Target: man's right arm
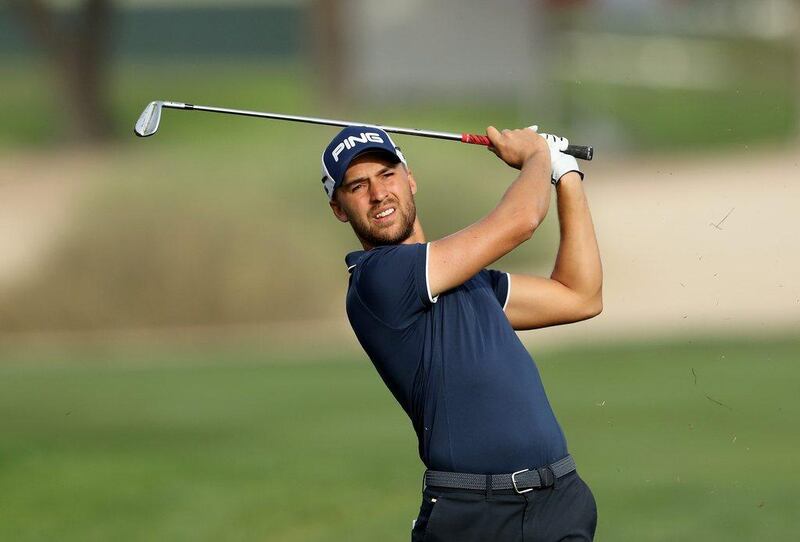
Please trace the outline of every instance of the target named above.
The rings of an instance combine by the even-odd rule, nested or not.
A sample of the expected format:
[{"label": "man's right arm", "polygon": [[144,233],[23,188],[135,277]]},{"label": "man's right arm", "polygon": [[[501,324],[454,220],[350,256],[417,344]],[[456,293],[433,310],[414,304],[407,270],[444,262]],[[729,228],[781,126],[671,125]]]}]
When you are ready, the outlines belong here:
[{"label": "man's right arm", "polygon": [[498,205],[484,218],[460,231],[430,244],[427,265],[428,286],[433,297],[463,283],[480,271],[530,238],[545,216],[549,207],[551,188],[550,178],[551,174],[550,153],[546,141],[531,129],[497,131],[494,127],[489,127],[486,132],[492,143],[490,149],[507,164],[520,170],[519,175],[507,190]]}]

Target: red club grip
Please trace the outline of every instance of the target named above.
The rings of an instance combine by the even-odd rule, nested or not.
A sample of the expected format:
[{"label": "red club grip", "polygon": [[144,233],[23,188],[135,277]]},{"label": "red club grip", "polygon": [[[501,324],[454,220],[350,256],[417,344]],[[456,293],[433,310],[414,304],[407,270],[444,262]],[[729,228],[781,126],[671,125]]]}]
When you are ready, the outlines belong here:
[{"label": "red club grip", "polygon": [[[586,161],[593,159],[593,146],[569,145],[564,153]],[[483,135],[463,133],[461,136],[461,141],[465,143],[488,146],[492,146],[488,137]]]},{"label": "red club grip", "polygon": [[461,136],[461,141],[465,143],[489,146],[491,145],[491,142],[487,136],[474,134],[463,133]]}]

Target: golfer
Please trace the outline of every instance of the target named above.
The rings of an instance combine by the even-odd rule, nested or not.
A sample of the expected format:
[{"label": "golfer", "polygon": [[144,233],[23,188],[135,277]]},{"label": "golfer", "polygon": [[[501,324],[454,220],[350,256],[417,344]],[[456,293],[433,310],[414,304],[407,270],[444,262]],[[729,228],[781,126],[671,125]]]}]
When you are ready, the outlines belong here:
[{"label": "golfer", "polygon": [[[514,332],[580,321],[601,313],[602,269],[595,235],[582,183],[583,177],[574,158],[561,152],[568,143],[565,138],[537,133],[535,128],[499,131],[489,126],[490,150],[519,173],[489,215],[460,231],[429,243],[414,206],[418,185],[404,157],[386,132],[374,127],[352,126],[341,131],[322,153],[323,185],[335,217],[350,224],[363,249],[345,256],[350,278],[345,307],[354,332],[390,391],[411,419],[418,438],[420,457],[426,467],[422,504],[412,531],[412,541],[523,541],[592,540],[598,515],[592,493],[577,473],[564,436],[547,399],[536,365]],[[553,183],[555,187],[561,242],[550,278],[487,269],[492,263],[530,239],[548,212]],[[453,191],[446,205],[459,206],[459,193]]]}]

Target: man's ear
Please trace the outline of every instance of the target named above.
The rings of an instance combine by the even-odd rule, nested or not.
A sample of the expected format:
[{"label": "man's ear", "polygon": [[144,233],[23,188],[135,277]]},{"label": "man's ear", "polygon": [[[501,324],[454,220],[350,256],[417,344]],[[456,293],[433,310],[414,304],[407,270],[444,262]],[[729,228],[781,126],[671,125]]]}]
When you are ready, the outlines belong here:
[{"label": "man's ear", "polygon": [[335,197],[328,202],[334,214],[339,221],[344,222],[349,222],[349,219],[346,214],[342,209],[338,202],[336,200],[336,195],[333,196]]},{"label": "man's ear", "polygon": [[408,177],[412,195],[415,195],[417,191],[417,185],[412,173],[411,170],[407,170],[407,175]]}]

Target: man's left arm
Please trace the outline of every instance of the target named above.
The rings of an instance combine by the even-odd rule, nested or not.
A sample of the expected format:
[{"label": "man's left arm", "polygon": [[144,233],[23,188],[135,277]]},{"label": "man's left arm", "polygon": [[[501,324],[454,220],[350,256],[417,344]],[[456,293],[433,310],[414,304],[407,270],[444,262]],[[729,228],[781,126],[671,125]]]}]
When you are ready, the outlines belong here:
[{"label": "man's left arm", "polygon": [[574,170],[562,175],[556,186],[558,216],[560,227],[560,244],[554,268],[549,278],[517,274],[510,275],[509,296],[505,311],[508,319],[515,330],[525,330],[570,323],[594,317],[602,311],[602,269],[598,246],[589,208],[580,174]]}]

